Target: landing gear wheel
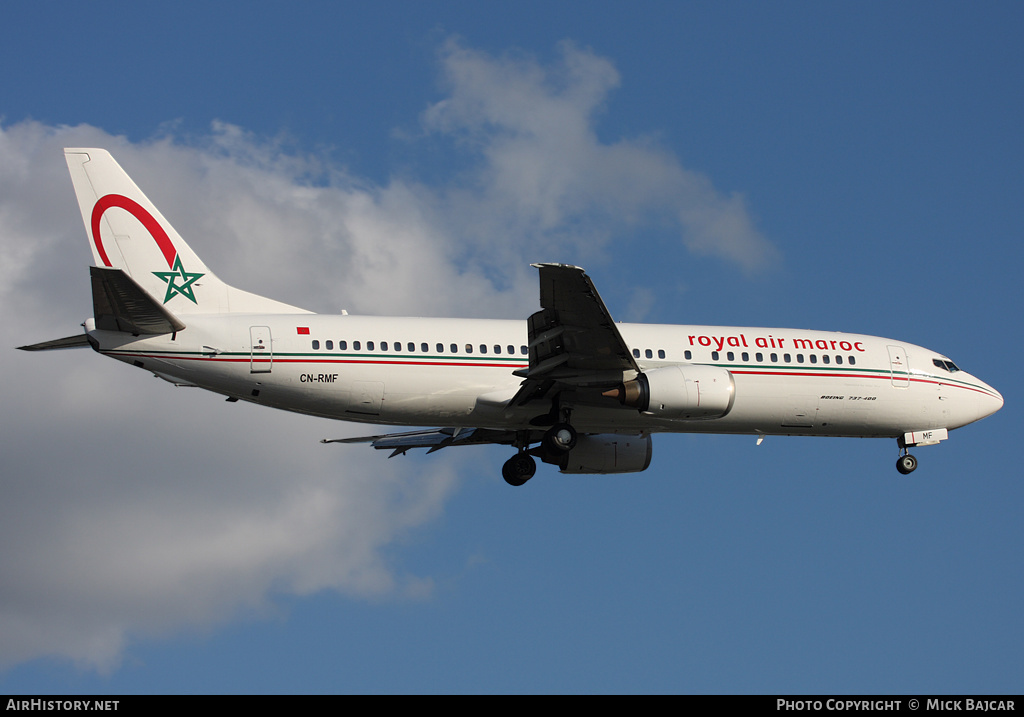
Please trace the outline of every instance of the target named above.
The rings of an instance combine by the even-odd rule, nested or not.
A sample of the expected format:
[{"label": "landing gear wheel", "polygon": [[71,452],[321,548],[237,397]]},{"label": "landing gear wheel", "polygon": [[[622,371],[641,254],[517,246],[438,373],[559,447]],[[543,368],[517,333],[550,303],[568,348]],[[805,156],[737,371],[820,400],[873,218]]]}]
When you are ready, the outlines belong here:
[{"label": "landing gear wheel", "polygon": [[909,454],[899,456],[896,466],[898,471],[903,475],[907,475],[913,472],[916,468],[918,463],[916,458]]},{"label": "landing gear wheel", "polygon": [[557,454],[563,454],[569,451],[576,445],[577,439],[577,433],[573,427],[567,423],[558,423],[546,432],[543,441],[543,445],[550,453]]},{"label": "landing gear wheel", "polygon": [[502,469],[502,474],[505,481],[510,485],[518,487],[523,485],[534,476],[536,469],[536,463],[534,459],[526,453],[518,453],[505,462]]}]

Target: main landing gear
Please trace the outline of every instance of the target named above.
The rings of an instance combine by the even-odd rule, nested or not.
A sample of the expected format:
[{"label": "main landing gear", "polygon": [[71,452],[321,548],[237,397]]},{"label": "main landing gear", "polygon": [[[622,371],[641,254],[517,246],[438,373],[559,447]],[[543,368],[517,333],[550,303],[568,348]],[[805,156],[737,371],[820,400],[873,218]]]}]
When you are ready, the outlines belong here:
[{"label": "main landing gear", "polygon": [[898,472],[904,475],[908,475],[914,471],[917,467],[918,463],[917,459],[913,456],[909,454],[908,449],[902,437],[897,439],[900,451],[900,455],[897,461],[896,466]]},{"label": "main landing gear", "polygon": [[536,462],[532,454],[540,456],[544,461],[551,462],[552,457],[561,456],[569,452],[576,445],[578,438],[577,432],[568,422],[568,414],[566,410],[566,420],[556,424],[546,431],[542,438],[540,447],[529,451],[529,434],[525,431],[519,445],[519,452],[508,460],[502,467],[502,474],[505,481],[512,486],[521,486],[534,476],[536,469]]},{"label": "main landing gear", "polygon": [[509,485],[518,487],[526,483],[529,479],[533,477],[536,471],[536,463],[533,457],[524,451],[521,451],[506,461],[502,468],[502,474],[504,479]]}]

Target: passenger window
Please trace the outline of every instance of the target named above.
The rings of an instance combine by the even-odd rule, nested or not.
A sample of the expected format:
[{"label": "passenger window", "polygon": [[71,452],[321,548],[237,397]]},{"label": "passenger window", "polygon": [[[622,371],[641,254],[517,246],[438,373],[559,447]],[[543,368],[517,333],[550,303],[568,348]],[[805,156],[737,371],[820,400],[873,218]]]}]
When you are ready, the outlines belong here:
[{"label": "passenger window", "polygon": [[466,344],[465,347],[465,351],[468,355],[469,354],[473,353],[473,348],[471,344]]},{"label": "passenger window", "polygon": [[480,348],[480,353],[482,354],[486,354],[487,352],[487,346],[483,344],[481,344],[479,348]]},{"label": "passenger window", "polygon": [[374,342],[368,340],[367,345],[367,350],[369,351],[373,351],[375,350],[375,346]]},{"label": "passenger window", "polygon": [[635,348],[632,350],[634,358],[640,358],[640,350]]},{"label": "passenger window", "polygon": [[692,352],[689,350],[685,350],[684,353],[684,357],[687,361],[692,359]]},{"label": "passenger window", "polygon": [[797,358],[797,363],[802,364],[804,363],[804,357],[802,354],[798,354],[796,358]]},{"label": "passenger window", "polygon": [[426,353],[429,351],[429,345],[425,342],[420,344],[420,348],[421,352]]},{"label": "passenger window", "polygon": [[521,345],[520,348],[520,353],[523,355],[528,355],[528,347],[525,345]]},{"label": "passenger window", "polygon": [[338,345],[340,350],[344,351],[347,350],[347,341],[343,340],[341,340]]},{"label": "passenger window", "polygon": [[361,342],[359,341],[354,341],[353,344],[353,350],[357,351],[361,350]]},{"label": "passenger window", "polygon": [[787,353],[783,355],[783,361],[788,364],[792,362],[791,359],[791,355]]},{"label": "passenger window", "polygon": [[665,352],[663,349],[659,349],[658,352],[658,358],[663,360],[666,356]]},{"label": "passenger window", "polygon": [[778,361],[778,356],[776,353],[772,353],[771,355],[770,353],[770,359],[772,363],[777,363]]},{"label": "passenger window", "polygon": [[649,359],[653,357],[653,353],[651,349],[646,349],[645,352],[645,357]]},{"label": "passenger window", "polygon": [[760,351],[755,354],[755,359],[758,363],[763,362],[763,355]]},{"label": "passenger window", "polygon": [[813,354],[812,353],[809,357],[811,365],[812,364],[816,364],[817,362],[817,356]]},{"label": "passenger window", "polygon": [[386,342],[381,342],[381,351],[388,351],[388,343]]},{"label": "passenger window", "polygon": [[326,340],[325,343],[325,349],[328,350],[333,350],[333,341],[331,340]]},{"label": "passenger window", "polygon": [[849,357],[848,355],[848,363],[851,365],[855,365],[856,361],[854,356],[850,355]]},{"label": "passenger window", "polygon": [[749,362],[749,352],[742,352],[742,356],[741,357],[743,362]]},{"label": "passenger window", "polygon": [[515,350],[513,345],[509,345],[505,348],[507,348],[507,352],[510,356],[515,354]]},{"label": "passenger window", "polygon": [[320,346],[320,344],[319,340],[312,340],[312,348],[315,350],[319,350]]},{"label": "passenger window", "polygon": [[450,350],[453,354],[458,352],[458,349],[457,344],[453,343],[451,344],[450,345]]},{"label": "passenger window", "polygon": [[830,357],[827,355],[823,355],[822,360],[823,364],[829,364],[830,362]]},{"label": "passenger window", "polygon": [[731,352],[727,352],[727,360],[731,362],[735,360],[735,356],[734,352],[729,351]]},{"label": "passenger window", "polygon": [[711,359],[714,361],[718,361],[719,359],[719,352],[717,351],[712,351],[711,355]]},{"label": "passenger window", "polygon": [[836,355],[835,360],[835,361],[837,365],[841,365],[843,363],[843,359],[841,355]]},{"label": "passenger window", "polygon": [[494,345],[493,349],[495,354],[501,354],[501,346],[499,345]]}]

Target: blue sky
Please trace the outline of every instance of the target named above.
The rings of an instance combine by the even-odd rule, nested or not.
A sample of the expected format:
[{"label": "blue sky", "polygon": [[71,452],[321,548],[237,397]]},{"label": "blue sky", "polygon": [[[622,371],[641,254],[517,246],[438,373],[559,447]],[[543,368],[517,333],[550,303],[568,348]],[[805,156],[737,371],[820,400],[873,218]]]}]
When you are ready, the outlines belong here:
[{"label": "blue sky", "polygon": [[71,334],[89,311],[88,250],[59,148],[107,146],[218,275],[236,285],[318,311],[526,317],[538,300],[533,260],[586,266],[615,318],[638,321],[803,327],[884,335],[942,351],[1005,395],[1003,411],[917,453],[921,466],[910,479],[895,473],[896,445],[873,440],[658,435],[650,470],[623,476],[564,476],[545,470],[519,491],[500,481],[501,447],[387,460],[363,447],[319,446],[320,438],[359,434],[366,429],[235,404],[168,385],[89,353],[5,354],[0,459],[0,692],[777,692],[1020,693],[1024,671],[1024,536],[1018,511],[1024,497],[1013,449],[1019,413],[1021,231],[1024,226],[1024,11],[1019,3],[486,3],[213,3],[156,8],[135,3],[5,3],[0,10],[0,58],[8,71],[0,92],[0,301],[16,344]]}]

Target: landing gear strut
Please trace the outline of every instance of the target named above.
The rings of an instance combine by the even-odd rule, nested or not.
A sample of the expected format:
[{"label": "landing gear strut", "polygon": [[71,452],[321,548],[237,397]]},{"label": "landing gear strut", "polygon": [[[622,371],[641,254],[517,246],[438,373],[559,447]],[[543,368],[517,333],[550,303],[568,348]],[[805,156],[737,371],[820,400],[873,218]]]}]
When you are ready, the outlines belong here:
[{"label": "landing gear strut", "polygon": [[904,475],[908,475],[914,471],[917,467],[918,463],[917,459],[913,456],[909,454],[908,449],[902,437],[898,439],[898,443],[900,450],[900,455],[897,461],[896,466],[898,472]]}]

